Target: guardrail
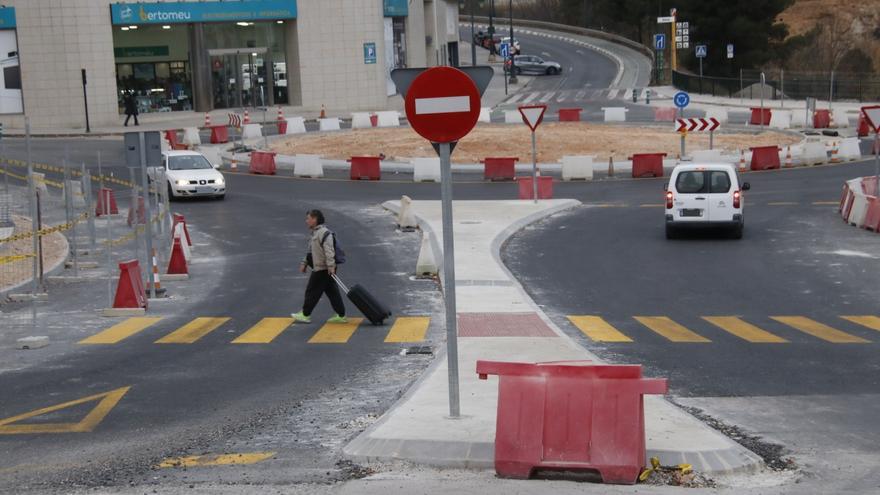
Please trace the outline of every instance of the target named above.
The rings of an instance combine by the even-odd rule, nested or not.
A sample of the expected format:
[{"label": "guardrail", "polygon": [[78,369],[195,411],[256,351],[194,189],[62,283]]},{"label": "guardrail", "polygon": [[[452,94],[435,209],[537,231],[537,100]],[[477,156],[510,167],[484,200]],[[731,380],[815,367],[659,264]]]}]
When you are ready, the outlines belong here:
[{"label": "guardrail", "polygon": [[[786,99],[795,99],[802,100],[808,97],[827,99],[831,94],[835,100],[877,101],[880,97],[880,79],[867,79],[865,75],[855,74],[835,74],[832,81],[830,74],[766,71],[764,97],[771,100]],[[700,76],[673,70],[672,81],[674,88],[693,93],[725,97],[742,97],[752,99],[759,98],[761,95],[759,71],[745,71],[741,77]]]}]

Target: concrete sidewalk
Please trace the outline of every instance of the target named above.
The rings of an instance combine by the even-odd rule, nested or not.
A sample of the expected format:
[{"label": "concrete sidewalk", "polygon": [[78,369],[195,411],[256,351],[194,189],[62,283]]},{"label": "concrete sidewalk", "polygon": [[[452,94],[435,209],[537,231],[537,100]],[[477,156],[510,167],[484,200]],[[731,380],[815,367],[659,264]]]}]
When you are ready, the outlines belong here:
[{"label": "concrete sidewalk", "polygon": [[[554,214],[581,206],[576,200],[552,200],[535,203],[524,201],[461,201],[455,203],[456,267],[459,328],[459,352],[461,400],[461,419],[448,419],[447,360],[442,355],[403,398],[374,425],[345,447],[345,454],[359,461],[407,460],[435,466],[465,468],[489,468],[493,466],[498,379],[478,380],[475,370],[476,359],[529,362],[569,360],[599,360],[563,333],[531,299],[500,260],[500,250],[506,239],[525,226]],[[664,464],[691,463],[697,471],[717,474],[758,470],[763,464],[760,458],[660,397],[647,396],[645,400],[648,456],[658,456]],[[435,259],[442,260],[442,244],[440,203],[436,201],[415,201],[412,206],[423,231],[432,233]],[[384,206],[393,211],[399,211],[399,202],[389,202]]]}]

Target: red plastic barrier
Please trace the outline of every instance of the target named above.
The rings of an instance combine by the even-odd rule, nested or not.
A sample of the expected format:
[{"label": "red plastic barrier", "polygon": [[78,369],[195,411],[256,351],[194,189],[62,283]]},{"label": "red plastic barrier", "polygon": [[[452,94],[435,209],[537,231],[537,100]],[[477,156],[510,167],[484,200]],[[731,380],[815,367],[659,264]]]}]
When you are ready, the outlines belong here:
[{"label": "red plastic barrier", "polygon": [[771,109],[767,108],[751,108],[751,112],[750,125],[762,125],[762,123],[766,126],[770,124],[771,116]]},{"label": "red plastic barrier", "polygon": [[184,215],[176,213],[173,213],[173,218],[172,233],[179,223],[183,225],[183,229],[186,239],[187,243],[192,246],[191,238],[189,233]]},{"label": "red plastic barrier", "polygon": [[877,181],[876,177],[866,177],[862,179],[861,184],[862,192],[867,195],[872,196],[877,196]]},{"label": "red plastic barrier", "polygon": [[278,130],[278,134],[281,135],[285,135],[287,130],[287,126],[288,124],[286,120],[282,119],[277,121]]},{"label": "red plastic barrier", "polygon": [[560,108],[558,113],[559,115],[559,122],[579,122],[581,119],[580,115],[582,110],[581,108]]},{"label": "red plastic barrier", "polygon": [[377,127],[378,125],[378,115],[376,114],[371,114],[369,117],[371,124],[372,127]]},{"label": "red plastic barrier", "polygon": [[670,107],[659,107],[654,109],[654,117],[656,122],[671,122],[675,121],[676,117],[676,108]]},{"label": "red plastic barrier", "polygon": [[813,127],[817,129],[826,128],[830,128],[830,121],[831,117],[829,109],[819,109],[814,112],[813,117]]},{"label": "red plastic barrier", "polygon": [[661,177],[664,175],[663,166],[663,158],[668,155],[665,153],[650,153],[646,154],[635,154],[630,157],[633,163],[632,168],[632,178],[651,177]]},{"label": "red plastic barrier", "polygon": [[759,170],[776,169],[780,169],[779,146],[772,146],[754,147],[750,148],[753,153],[751,162],[750,169],[754,171]]},{"label": "red plastic barrier", "polygon": [[[109,188],[105,187],[100,189],[99,195],[97,200],[96,209],[96,216],[101,216],[107,214],[118,214],[119,212],[114,191]],[[109,202],[109,212],[105,203],[105,202]],[[107,199],[109,193],[109,200]]]},{"label": "red plastic barrier", "polygon": [[[533,179],[530,175],[529,177],[518,177],[516,178],[519,188],[519,199],[534,199],[534,184]],[[538,176],[538,199],[553,199],[553,181],[551,176]]]},{"label": "red plastic barrier", "polygon": [[211,137],[210,142],[213,144],[229,143],[229,139],[227,126],[223,125],[216,125],[208,127],[211,129]]},{"label": "red plastic barrier", "polygon": [[871,129],[869,123],[865,117],[864,113],[860,113],[859,117],[858,128],[858,137],[867,137],[870,133]]},{"label": "red plastic barrier", "polygon": [[251,151],[249,169],[249,173],[267,175],[275,175],[276,171],[275,156],[276,156],[276,152],[258,151]]},{"label": "red plastic barrier", "polygon": [[381,157],[375,156],[353,156],[347,161],[351,163],[350,172],[350,180],[381,180],[381,166],[380,168]]},{"label": "red plastic barrier", "polygon": [[[143,197],[139,196],[138,199],[137,212],[135,215],[135,206],[130,207],[128,212],[127,223],[129,227],[132,227],[136,221],[138,225],[142,225],[146,224],[146,213],[144,201]],[[136,214],[137,218],[134,218]]]},{"label": "red plastic barrier", "polygon": [[179,143],[177,137],[177,130],[165,130],[165,137],[169,144],[172,150],[185,150],[189,148],[185,145]]},{"label": "red plastic barrier", "polygon": [[119,263],[120,275],[113,304],[113,308],[147,308],[147,301],[146,294],[140,271],[138,260],[131,260]]},{"label": "red plastic barrier", "polygon": [[174,237],[172,249],[167,269],[166,274],[188,274],[188,268],[180,237]]},{"label": "red plastic barrier", "polygon": [[484,179],[493,181],[498,180],[514,180],[515,176],[515,163],[520,159],[517,157],[487,157],[482,162],[484,165]]},{"label": "red plastic barrier", "polygon": [[535,469],[586,469],[598,471],[605,483],[634,484],[646,462],[643,394],[666,394],[668,387],[666,379],[642,379],[640,365],[595,365],[589,362],[513,363],[477,361],[477,372],[482,380],[490,374],[499,376],[499,390],[495,444],[495,470],[500,477],[527,479]]}]

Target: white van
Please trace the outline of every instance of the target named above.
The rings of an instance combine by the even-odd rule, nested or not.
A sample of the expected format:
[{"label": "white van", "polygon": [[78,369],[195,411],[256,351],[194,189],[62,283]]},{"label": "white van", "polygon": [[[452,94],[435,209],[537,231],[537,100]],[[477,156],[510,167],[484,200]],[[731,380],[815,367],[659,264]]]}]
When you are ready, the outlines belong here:
[{"label": "white van", "polygon": [[750,184],[741,181],[734,167],[729,164],[681,164],[675,167],[666,186],[665,199],[666,238],[675,238],[680,229],[691,227],[730,227],[733,237],[738,239],[742,237],[744,224],[743,209],[743,191],[750,190]]}]

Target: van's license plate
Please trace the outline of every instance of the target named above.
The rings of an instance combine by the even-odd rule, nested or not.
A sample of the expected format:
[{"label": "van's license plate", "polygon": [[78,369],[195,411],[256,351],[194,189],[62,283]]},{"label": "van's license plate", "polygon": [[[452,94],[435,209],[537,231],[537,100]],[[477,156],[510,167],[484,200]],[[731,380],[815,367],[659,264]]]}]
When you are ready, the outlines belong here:
[{"label": "van's license plate", "polygon": [[702,210],[700,209],[682,209],[681,212],[681,216],[684,217],[701,217],[702,215]]}]

